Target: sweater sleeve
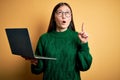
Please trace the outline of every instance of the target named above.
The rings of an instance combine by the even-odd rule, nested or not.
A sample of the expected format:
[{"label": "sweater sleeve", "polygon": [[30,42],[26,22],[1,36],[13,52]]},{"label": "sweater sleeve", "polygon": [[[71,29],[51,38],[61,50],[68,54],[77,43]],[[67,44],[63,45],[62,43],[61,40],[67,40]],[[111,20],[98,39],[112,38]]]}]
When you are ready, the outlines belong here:
[{"label": "sweater sleeve", "polygon": [[[35,74],[39,74],[43,72],[44,68],[43,60],[39,59],[38,62],[38,64],[36,66],[32,64],[31,65],[31,72]],[[42,56],[43,54],[42,55],[43,51],[42,39],[40,38],[37,45],[35,53],[36,57],[38,54],[38,56]]]},{"label": "sweater sleeve", "polygon": [[[92,61],[92,57],[89,51],[88,43],[81,43],[81,41],[78,45],[78,49],[77,60],[77,66],[80,71],[85,71],[89,69],[91,65]],[[80,41],[80,40],[79,39],[79,41]]]}]

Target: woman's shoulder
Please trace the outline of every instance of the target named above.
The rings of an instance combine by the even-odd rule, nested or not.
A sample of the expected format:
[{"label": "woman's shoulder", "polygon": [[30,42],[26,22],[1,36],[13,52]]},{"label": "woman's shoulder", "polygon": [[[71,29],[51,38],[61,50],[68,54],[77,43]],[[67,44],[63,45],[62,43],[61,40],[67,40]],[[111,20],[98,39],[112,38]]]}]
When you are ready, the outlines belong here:
[{"label": "woman's shoulder", "polygon": [[43,39],[43,40],[48,38],[49,33],[44,33],[42,34],[41,34],[39,39]]},{"label": "woman's shoulder", "polygon": [[75,36],[78,36],[78,32],[76,31],[70,30],[70,33]]},{"label": "woman's shoulder", "polygon": [[79,37],[78,36],[79,32],[71,30],[71,36],[72,36],[74,40],[79,41]]}]

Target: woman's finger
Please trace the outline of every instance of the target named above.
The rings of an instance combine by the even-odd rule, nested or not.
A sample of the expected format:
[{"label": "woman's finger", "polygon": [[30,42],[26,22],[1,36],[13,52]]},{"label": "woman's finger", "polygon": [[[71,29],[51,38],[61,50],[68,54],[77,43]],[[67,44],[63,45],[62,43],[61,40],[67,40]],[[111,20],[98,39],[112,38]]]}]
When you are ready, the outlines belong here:
[{"label": "woman's finger", "polygon": [[89,37],[88,36],[88,34],[84,32],[82,36],[85,38]]},{"label": "woman's finger", "polygon": [[81,31],[84,32],[84,21],[82,24]]},{"label": "woman's finger", "polygon": [[31,62],[32,64],[37,65],[38,61],[37,59],[32,59]]}]

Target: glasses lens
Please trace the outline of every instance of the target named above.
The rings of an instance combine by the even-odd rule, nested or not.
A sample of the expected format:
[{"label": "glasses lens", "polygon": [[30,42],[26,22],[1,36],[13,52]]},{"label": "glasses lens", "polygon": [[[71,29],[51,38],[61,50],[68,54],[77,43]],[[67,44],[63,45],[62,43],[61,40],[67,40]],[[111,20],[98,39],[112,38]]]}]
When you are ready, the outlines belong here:
[{"label": "glasses lens", "polygon": [[65,12],[65,16],[67,17],[70,17],[71,15],[71,13],[69,12]]},{"label": "glasses lens", "polygon": [[58,16],[62,16],[62,12],[60,11],[58,11],[56,12]]}]

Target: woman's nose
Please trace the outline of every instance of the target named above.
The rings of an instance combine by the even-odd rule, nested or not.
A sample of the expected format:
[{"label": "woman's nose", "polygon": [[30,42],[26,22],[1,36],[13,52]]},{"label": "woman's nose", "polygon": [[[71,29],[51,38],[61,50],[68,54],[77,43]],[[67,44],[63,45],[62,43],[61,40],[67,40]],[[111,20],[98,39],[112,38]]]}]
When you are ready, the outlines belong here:
[{"label": "woman's nose", "polygon": [[64,12],[63,14],[62,12],[62,18],[64,19],[66,17]]}]

